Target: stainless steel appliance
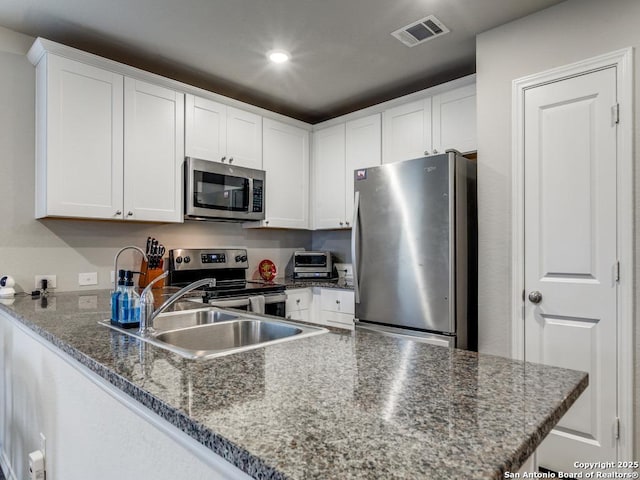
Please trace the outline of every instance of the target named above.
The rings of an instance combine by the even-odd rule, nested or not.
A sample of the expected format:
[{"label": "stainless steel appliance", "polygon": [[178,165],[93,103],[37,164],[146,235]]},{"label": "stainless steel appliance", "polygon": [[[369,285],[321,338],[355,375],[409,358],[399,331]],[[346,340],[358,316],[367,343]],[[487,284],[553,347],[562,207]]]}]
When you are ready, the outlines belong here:
[{"label": "stainless steel appliance", "polygon": [[174,249],[169,251],[168,280],[169,286],[183,287],[197,280],[208,278],[216,278],[216,287],[208,287],[203,290],[202,301],[212,306],[248,310],[285,318],[285,304],[286,298],[285,285],[260,281],[246,280],[246,272],[248,268],[248,258],[246,249],[226,248],[213,248],[209,249]]},{"label": "stainless steel appliance", "polygon": [[331,253],[327,251],[295,251],[293,257],[293,274],[294,278],[331,278],[333,275],[333,266]]},{"label": "stainless steel appliance", "polygon": [[265,171],[258,170],[210,161],[187,157],[185,161],[185,219],[229,221],[250,221],[261,220],[265,218]]},{"label": "stainless steel appliance", "polygon": [[355,296],[355,316],[361,323],[387,332],[392,331],[436,338],[441,343],[472,350],[477,350],[477,253],[476,164],[452,150],[442,154],[354,171],[355,204],[352,234],[352,254]]}]

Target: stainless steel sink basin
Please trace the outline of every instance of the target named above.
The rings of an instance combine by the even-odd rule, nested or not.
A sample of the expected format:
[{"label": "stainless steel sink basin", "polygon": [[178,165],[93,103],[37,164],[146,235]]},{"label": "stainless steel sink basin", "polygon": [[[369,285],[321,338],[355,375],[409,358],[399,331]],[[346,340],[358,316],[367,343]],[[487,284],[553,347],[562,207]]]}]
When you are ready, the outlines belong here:
[{"label": "stainless steel sink basin", "polygon": [[274,344],[303,338],[328,332],[325,328],[304,325],[250,313],[228,311],[213,307],[208,308],[166,313],[157,316],[154,323],[156,332],[149,336],[141,336],[137,330],[125,330],[110,324],[109,320],[98,322],[101,324],[191,359],[208,359]]}]

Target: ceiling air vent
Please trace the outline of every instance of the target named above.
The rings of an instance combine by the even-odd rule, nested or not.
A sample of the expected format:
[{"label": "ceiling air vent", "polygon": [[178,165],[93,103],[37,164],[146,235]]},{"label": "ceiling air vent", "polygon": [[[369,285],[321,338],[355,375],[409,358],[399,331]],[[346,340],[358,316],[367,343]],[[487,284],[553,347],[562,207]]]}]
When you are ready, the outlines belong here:
[{"label": "ceiling air vent", "polygon": [[430,15],[422,19],[412,23],[395,31],[391,34],[407,46],[412,47],[445,34],[450,31],[446,26],[433,15]]}]

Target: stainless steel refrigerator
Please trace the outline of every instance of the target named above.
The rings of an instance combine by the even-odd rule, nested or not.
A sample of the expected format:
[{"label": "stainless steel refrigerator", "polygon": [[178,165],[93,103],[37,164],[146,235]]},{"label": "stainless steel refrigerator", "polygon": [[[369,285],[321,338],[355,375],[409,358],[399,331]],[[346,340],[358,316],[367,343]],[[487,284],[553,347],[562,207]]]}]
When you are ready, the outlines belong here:
[{"label": "stainless steel refrigerator", "polygon": [[477,351],[477,246],[476,163],[463,157],[455,150],[446,153],[354,171],[355,203],[352,236],[352,259],[354,274],[355,314],[359,327],[372,328],[383,332],[415,336],[429,342]]}]

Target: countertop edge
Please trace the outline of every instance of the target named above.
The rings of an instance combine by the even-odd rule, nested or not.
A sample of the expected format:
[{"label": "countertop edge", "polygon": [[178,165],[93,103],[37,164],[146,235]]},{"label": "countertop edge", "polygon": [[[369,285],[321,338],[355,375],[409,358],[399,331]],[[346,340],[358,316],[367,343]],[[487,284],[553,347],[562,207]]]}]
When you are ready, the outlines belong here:
[{"label": "countertop edge", "polygon": [[167,404],[150,393],[139,387],[94,359],[76,349],[44,329],[26,319],[14,311],[0,304],[0,311],[30,330],[88,370],[104,380],[109,384],[158,416],[239,469],[251,476],[259,473],[261,478],[272,480],[289,480],[288,476],[268,465],[260,458],[243,449],[187,415],[183,412]]}]

